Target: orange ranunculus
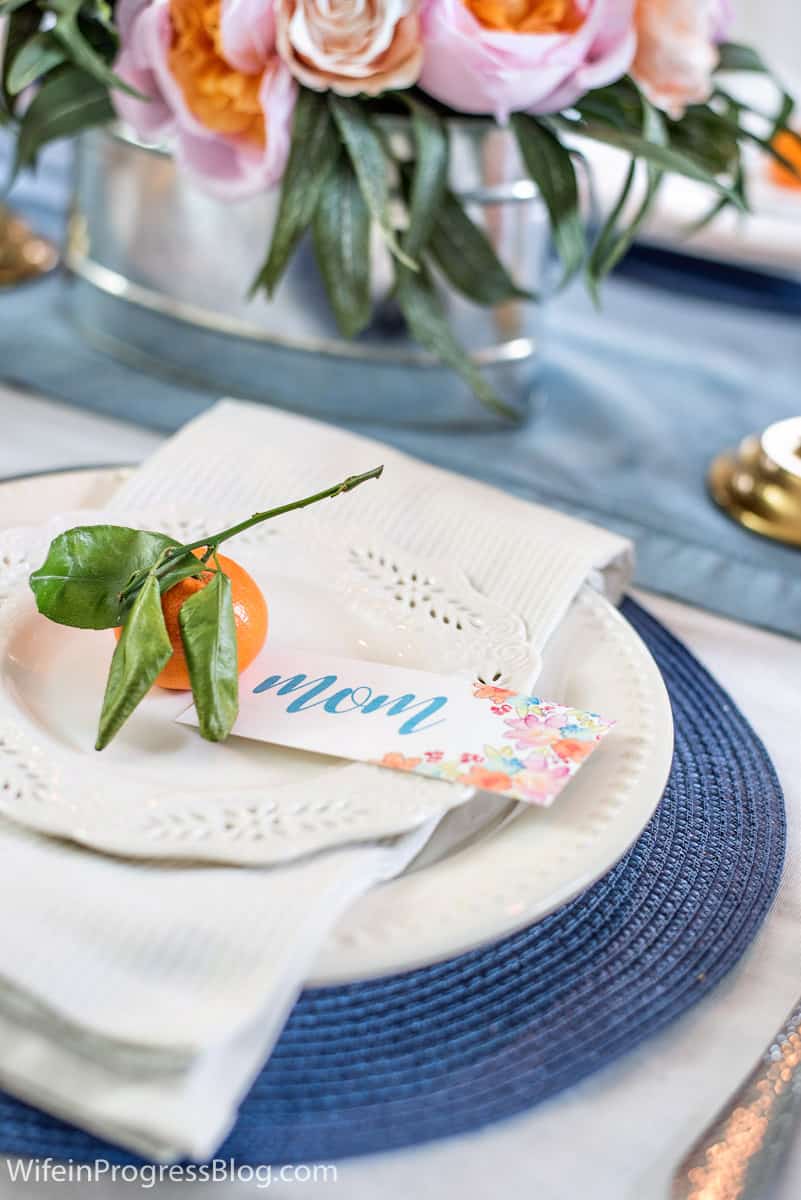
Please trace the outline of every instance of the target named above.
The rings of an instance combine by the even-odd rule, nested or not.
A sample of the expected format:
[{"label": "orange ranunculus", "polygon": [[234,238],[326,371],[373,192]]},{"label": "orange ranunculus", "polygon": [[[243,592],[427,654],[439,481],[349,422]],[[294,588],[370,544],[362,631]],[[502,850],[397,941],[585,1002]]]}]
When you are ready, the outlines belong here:
[{"label": "orange ranunculus", "polygon": [[263,193],[281,179],[288,157],[297,84],[275,52],[274,25],[271,21],[273,0],[115,0],[115,19],[120,28],[121,48],[115,63],[115,73],[136,91],[136,95],[117,89],[111,94],[118,112],[147,142],[170,142],[179,162],[205,190],[228,201]]},{"label": "orange ranunculus", "polygon": [[486,28],[508,32],[529,33],[569,33],[579,28],[585,19],[575,0],[465,0],[466,5],[474,15]]},{"label": "orange ranunculus", "polygon": [[266,140],[265,121],[260,99],[262,73],[246,74],[232,67],[223,56],[220,31],[221,0],[170,0],[169,8],[174,37],[168,53],[169,68],[180,88],[188,109],[207,130],[229,137],[238,137],[259,147],[264,147]]}]

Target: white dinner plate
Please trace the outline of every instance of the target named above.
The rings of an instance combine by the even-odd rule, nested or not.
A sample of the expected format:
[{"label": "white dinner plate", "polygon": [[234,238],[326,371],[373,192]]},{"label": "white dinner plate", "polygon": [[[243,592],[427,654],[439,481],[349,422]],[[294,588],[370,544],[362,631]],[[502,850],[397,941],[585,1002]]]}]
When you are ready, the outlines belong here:
[{"label": "white dinner plate", "polygon": [[[27,578],[44,561],[52,538],[71,527],[108,521],[105,509],[62,511],[47,522],[0,530],[0,812],[36,829],[123,856],[201,860],[240,865],[272,865],[336,846],[401,834],[470,801],[476,789],[236,736],[221,747],[198,738],[195,728],[175,721],[189,706],[188,693],[153,688],[113,741],[100,755],[93,749],[98,715],[114,645],[112,632],[64,628],[39,615]],[[304,522],[276,520],[238,535],[233,553],[263,588],[268,599],[271,626],[284,648],[323,653],[488,681],[527,694],[540,666],[522,619],[479,594],[457,566],[444,560],[432,565],[364,532],[319,526],[314,513],[306,513]],[[164,511],[115,513],[116,523],[195,541],[211,528],[234,524],[234,518],[220,513],[182,518]],[[243,687],[253,687],[262,677],[258,660],[243,674]],[[475,804],[478,814],[490,811],[486,798]]]},{"label": "white dinner plate", "polygon": [[[408,873],[359,899],[332,934],[317,963],[313,982],[333,983],[408,969],[456,954],[524,927],[572,897],[612,867],[646,825],[664,789],[672,754],[672,722],[669,702],[658,669],[638,636],[609,603],[587,587],[547,647],[537,689],[540,694],[574,707],[600,709],[617,719],[618,724],[551,810],[514,809],[477,798],[458,812]],[[398,605],[409,618],[408,600],[421,580],[400,587],[386,587],[409,574],[390,555],[383,563],[365,560],[369,545],[351,545],[351,562],[337,586],[337,627],[343,640],[339,647],[352,654],[354,633],[346,628],[352,617],[368,658],[394,656],[419,666],[421,653],[436,657],[435,669],[457,670],[476,663],[476,654],[504,658],[510,675],[530,669],[517,617],[495,611],[448,564],[437,564],[437,583],[447,579],[443,598],[466,614],[478,615],[476,642],[470,650],[457,649],[446,625],[414,616],[398,633]],[[5,693],[14,697],[26,727],[37,731],[45,759],[79,752],[95,689],[83,685],[101,679],[108,650],[96,651],[105,635],[57,630],[67,678],[86,660],[78,700],[68,704],[68,688],[54,697],[42,683],[49,670],[51,646],[34,650],[25,622],[33,615],[23,607],[11,623],[0,672]],[[103,506],[125,476],[120,470],[90,470],[48,475],[0,484],[0,528],[49,520],[54,513]],[[253,852],[260,820],[214,819],[205,808],[184,854],[245,862],[261,861]],[[103,807],[84,810],[81,821],[70,815],[70,795],[62,796],[62,834],[121,852]],[[304,755],[283,751],[283,766],[322,813],[331,804],[328,777]],[[119,751],[123,773],[134,768],[139,736],[151,737],[154,722],[174,735],[160,710],[175,701],[170,696],[154,699]],[[38,821],[12,797],[1,806],[17,818],[51,830],[52,813]],[[298,604],[289,569],[273,598],[279,607]],[[238,853],[208,851],[215,838],[227,838],[226,821],[234,827],[229,843],[238,843]],[[397,773],[340,763],[337,774],[364,770],[394,782]],[[244,787],[257,785],[244,752],[239,782]],[[171,846],[150,829],[151,851],[166,854]],[[235,552],[244,564],[257,547],[244,545]],[[129,847],[129,852],[148,853],[147,843]],[[422,779],[429,789],[446,786]]]}]

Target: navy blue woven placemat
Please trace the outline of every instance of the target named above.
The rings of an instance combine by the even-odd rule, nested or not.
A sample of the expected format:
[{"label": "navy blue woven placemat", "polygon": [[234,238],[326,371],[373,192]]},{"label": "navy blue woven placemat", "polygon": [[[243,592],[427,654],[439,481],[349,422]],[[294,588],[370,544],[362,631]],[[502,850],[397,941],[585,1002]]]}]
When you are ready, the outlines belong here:
[{"label": "navy blue woven placemat", "polygon": [[[582,1079],[652,1035],[702,997],[735,965],[766,916],[779,882],[786,840],[782,791],[763,744],[731,700],[686,649],[642,608],[627,600],[623,612],[645,640],[664,675],[673,706],[676,734],[674,763],[663,801],[642,836],[616,867],[588,891],[541,922],[498,943],[426,969],[361,984],[304,992],[268,1064],[256,1081],[220,1154],[243,1163],[326,1161],[413,1144],[478,1128],[527,1108]],[[5,1095],[0,1095],[0,1152],[89,1160],[101,1156],[120,1163],[137,1159]]]}]

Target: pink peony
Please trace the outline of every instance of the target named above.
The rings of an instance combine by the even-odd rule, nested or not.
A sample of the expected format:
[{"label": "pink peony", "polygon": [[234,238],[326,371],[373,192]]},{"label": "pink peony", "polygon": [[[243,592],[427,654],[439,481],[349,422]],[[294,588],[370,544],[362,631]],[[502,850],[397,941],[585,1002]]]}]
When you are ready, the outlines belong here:
[{"label": "pink peony", "polygon": [[632,72],[650,100],[675,118],[680,118],[689,104],[702,103],[708,99],[712,84],[712,74],[718,62],[716,43],[725,37],[731,18],[729,0],[637,0],[636,19],[638,43]]},{"label": "pink peony", "polygon": [[618,80],[629,68],[635,48],[633,17],[635,0],[517,0],[424,0],[423,15],[424,59],[419,85],[432,96],[459,111],[491,115],[502,121],[512,112],[552,113],[568,107],[588,91]]},{"label": "pink peony", "polygon": [[259,74],[270,60],[276,49],[276,19],[273,0],[222,0],[220,19],[220,32],[222,53],[227,61],[240,72],[247,74]]},{"label": "pink peony", "polygon": [[254,195],[272,186],[284,172],[290,143],[292,114],[297,90],[291,75],[276,54],[272,0],[169,0],[120,0],[117,9],[122,48],[116,64],[117,74],[151,99],[144,102],[118,91],[113,93],[118,114],[146,141],[168,139],[174,143],[177,158],[207,191],[229,200]]}]

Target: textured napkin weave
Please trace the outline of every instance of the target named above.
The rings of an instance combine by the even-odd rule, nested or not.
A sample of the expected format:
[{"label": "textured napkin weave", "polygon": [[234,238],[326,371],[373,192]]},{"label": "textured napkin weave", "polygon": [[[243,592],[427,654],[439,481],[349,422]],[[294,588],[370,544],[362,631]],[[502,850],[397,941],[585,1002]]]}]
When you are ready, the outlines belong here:
[{"label": "textured napkin weave", "polygon": [[6,865],[0,876],[0,905],[15,916],[0,927],[0,954],[4,965],[0,996],[0,1085],[14,1095],[152,1159],[207,1158],[232,1126],[239,1102],[275,1043],[324,937],[352,900],[376,882],[397,874],[416,854],[432,832],[432,823],[384,847],[368,844],[322,855],[288,868],[243,870],[210,865],[165,865],[110,859],[80,847],[30,834],[0,820],[0,852]]},{"label": "textured napkin weave", "polygon": [[[348,904],[369,886],[402,870],[429,837],[431,825],[387,844],[343,848],[284,868],[245,869],[193,864],[155,864],[115,859],[0,823],[0,904],[16,918],[0,926],[0,1084],[9,1091],[116,1143],[157,1159],[211,1156],[233,1122],[239,1101],[270,1052],[322,942]],[[542,647],[579,587],[592,576],[615,597],[631,571],[628,545],[616,536],[423,466],[372,442],[258,407],[224,402],[157,452],[114,502],[117,508],[240,516],[385,461],[386,477],[336,501],[320,519],[350,522],[428,557],[453,557],[466,567],[474,584],[525,617],[534,643]],[[304,514],[291,514],[302,537]]]},{"label": "textured napkin weave", "polygon": [[[240,519],[253,506],[264,509],[383,463],[386,469],[379,483],[368,483],[346,497],[308,511],[316,522],[334,521],[341,528],[365,529],[432,562],[448,557],[461,565],[479,591],[524,617],[534,646],[541,650],[581,586],[590,579],[616,604],[633,576],[631,544],[617,535],[545,507],[515,499],[491,487],[424,464],[388,446],[316,421],[254,404],[225,400],[191,423],[158,450],[114,498],[114,508],[151,511],[170,506],[195,512],[224,512]],[[285,518],[301,522],[306,513]]]}]

